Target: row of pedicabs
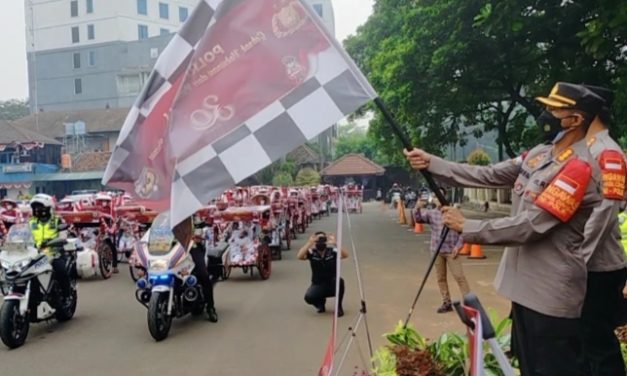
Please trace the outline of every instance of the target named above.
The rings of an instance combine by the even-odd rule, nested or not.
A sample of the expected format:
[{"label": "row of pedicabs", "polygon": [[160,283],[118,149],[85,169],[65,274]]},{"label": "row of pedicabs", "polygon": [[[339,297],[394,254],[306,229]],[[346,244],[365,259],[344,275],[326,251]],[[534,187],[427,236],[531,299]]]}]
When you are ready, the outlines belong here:
[{"label": "row of pedicabs", "polygon": [[[208,262],[216,279],[228,279],[233,268],[239,268],[253,276],[255,268],[262,279],[270,278],[272,260],[282,260],[282,250],[289,250],[298,233],[304,233],[313,220],[337,211],[339,188],[327,185],[304,188],[282,188],[270,186],[239,187],[225,192],[195,214],[195,226],[205,242]],[[77,256],[77,271],[80,278],[100,277],[107,280],[113,273],[113,258],[117,257],[117,262],[128,262],[131,277],[136,281],[145,274],[146,267],[138,256],[136,247],[143,242],[148,243],[146,233],[159,213],[134,203],[130,196],[114,192],[102,192],[94,194],[83,194],[68,196],[56,203],[55,213],[69,225],[69,231],[82,242],[82,250]],[[15,201],[5,199],[0,201],[0,238],[4,235],[13,224],[27,222],[30,214],[28,206],[19,206]],[[349,185],[344,188],[347,209],[352,212],[361,213],[363,192],[359,186]]]}]

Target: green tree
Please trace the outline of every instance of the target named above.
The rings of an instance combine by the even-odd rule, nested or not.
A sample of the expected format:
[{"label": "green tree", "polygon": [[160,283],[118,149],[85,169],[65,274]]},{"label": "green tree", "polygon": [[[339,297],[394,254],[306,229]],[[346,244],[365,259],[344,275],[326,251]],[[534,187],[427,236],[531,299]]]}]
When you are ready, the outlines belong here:
[{"label": "green tree", "polygon": [[279,160],[255,174],[256,179],[262,184],[270,185],[276,175],[280,173],[284,173],[293,177],[296,172],[296,166],[293,160],[286,159],[284,160]]},{"label": "green tree", "polygon": [[295,180],[295,185],[300,186],[310,186],[319,184],[321,180],[320,174],[312,168],[307,167],[300,170],[297,174]]},{"label": "green tree", "polygon": [[14,99],[4,101],[0,101],[0,119],[9,121],[18,119],[29,115],[30,111],[29,108],[28,101],[24,100]]},{"label": "green tree", "polygon": [[[345,41],[345,46],[409,134],[414,144],[436,153],[442,152],[444,146],[464,141],[469,136],[496,129],[500,157],[513,156],[529,142],[529,127],[536,126],[530,119],[542,110],[532,99],[539,94],[546,94],[555,81],[588,82],[625,90],[620,84],[625,67],[624,40],[611,37],[623,32],[624,23],[614,29],[609,17],[615,8],[605,8],[597,2],[578,2],[555,0],[540,2],[533,0],[427,0],[421,1],[377,0],[371,17],[356,33]],[[378,114],[371,124],[370,133],[384,152],[396,160],[402,160],[401,146]],[[604,54],[595,54],[588,48],[583,48],[585,32],[590,21],[604,17],[606,31],[600,39],[609,42],[603,46]],[[617,95],[616,108],[625,108],[627,96]]]},{"label": "green tree", "polygon": [[482,149],[478,148],[474,150],[468,155],[467,160],[468,164],[475,165],[489,165],[491,162],[489,155]]},{"label": "green tree", "polygon": [[272,181],[272,185],[276,187],[288,186],[292,186],[294,184],[294,180],[290,174],[285,172],[279,172],[273,177]]}]

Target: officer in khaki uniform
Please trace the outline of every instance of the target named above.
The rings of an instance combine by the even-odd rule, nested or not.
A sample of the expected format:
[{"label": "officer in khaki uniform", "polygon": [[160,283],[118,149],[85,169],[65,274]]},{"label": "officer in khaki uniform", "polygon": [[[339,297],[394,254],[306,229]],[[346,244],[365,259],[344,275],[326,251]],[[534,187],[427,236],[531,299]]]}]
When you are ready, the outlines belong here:
[{"label": "officer in khaki uniform", "polygon": [[613,330],[621,323],[620,309],[623,298],[622,290],[627,279],[627,271],[618,220],[626,193],[625,187],[627,172],[625,157],[621,148],[610,136],[607,126],[611,123],[610,109],[614,94],[608,89],[592,86],[585,86],[604,99],[606,104],[597,117],[593,121],[586,137],[589,149],[601,171],[601,190],[604,201],[594,209],[585,227],[585,239],[582,247],[584,258],[587,262],[588,274],[586,294],[582,314],[582,329],[585,359],[587,364],[587,374],[597,376],[605,375],[610,376],[625,375],[625,368],[619,343]]},{"label": "officer in khaki uniform", "polygon": [[427,169],[447,184],[476,187],[514,187],[511,217],[486,220],[467,220],[455,208],[444,208],[444,221],[453,230],[460,231],[466,241],[481,244],[502,244],[507,246],[495,278],[495,287],[500,294],[512,300],[513,334],[512,345],[519,359],[522,375],[570,376],[583,374],[582,345],[579,333],[579,323],[586,287],[586,265],[581,248],[586,221],[593,210],[602,201],[599,190],[600,172],[590,153],[584,137],[592,120],[603,104],[603,99],[582,86],[559,82],[553,89],[549,98],[569,103],[568,107],[560,109],[549,107],[548,112],[560,121],[563,130],[552,144],[539,145],[523,156],[490,166],[473,166],[448,162],[417,149],[405,152],[413,167],[419,169]]}]

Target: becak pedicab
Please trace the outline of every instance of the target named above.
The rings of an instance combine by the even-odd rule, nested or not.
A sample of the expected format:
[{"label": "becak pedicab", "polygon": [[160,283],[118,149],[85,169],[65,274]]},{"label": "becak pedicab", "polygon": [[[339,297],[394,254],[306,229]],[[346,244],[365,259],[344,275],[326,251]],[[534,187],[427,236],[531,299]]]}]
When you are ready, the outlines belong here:
[{"label": "becak pedicab", "polygon": [[310,204],[311,210],[310,208],[312,220],[313,219],[321,219],[321,205],[319,193],[318,194],[317,188],[311,188],[309,193],[311,202]]},{"label": "becak pedicab", "polygon": [[327,216],[330,216],[330,191],[328,186],[323,186],[318,189],[320,200],[320,204],[321,208],[320,209],[321,215],[324,214]]},{"label": "becak pedicab", "polygon": [[63,219],[67,224],[71,226],[71,231],[81,240],[83,247],[77,254],[77,262],[76,267],[77,273],[80,278],[102,277],[103,279],[107,279],[111,277],[113,273],[115,250],[115,228],[111,214],[106,212],[111,201],[104,197],[100,197],[93,207],[85,208],[80,211],[60,211],[56,214]]},{"label": "becak pedicab", "polygon": [[251,207],[229,208],[219,214],[221,219],[230,223],[228,238],[229,247],[225,254],[226,260],[226,276],[229,277],[233,268],[241,268],[245,274],[250,272],[251,277],[254,276],[254,269],[257,269],[262,280],[270,278],[272,257],[268,238],[262,234],[263,212],[271,212],[271,206]]},{"label": "becak pedicab", "polygon": [[272,200],[271,204],[274,216],[275,219],[278,225],[279,236],[282,241],[281,243],[285,246],[285,250],[291,250],[291,245],[292,231],[290,219],[288,215],[288,211],[287,200],[283,199],[281,192],[277,191],[272,193]]},{"label": "becak pedicab", "polygon": [[260,208],[269,208],[262,210],[260,222],[262,235],[268,242],[271,252],[273,260],[281,260],[282,258],[283,241],[284,235],[282,232],[281,224],[279,222],[279,218],[275,217],[275,213],[273,208],[270,204],[270,197],[266,194],[266,190],[261,191],[251,198],[251,204],[261,210]]},{"label": "becak pedicab", "polygon": [[336,187],[331,187],[330,190],[330,210],[333,214],[338,212],[339,194],[339,189]]},{"label": "becak pedicab", "polygon": [[357,186],[349,185],[346,190],[346,207],[348,212],[358,213],[362,213],[363,209],[362,204],[363,191]]},{"label": "becak pedicab", "polygon": [[0,200],[0,238],[4,239],[4,238],[11,226],[17,223],[25,223],[26,221],[22,212],[19,208],[17,202],[13,200],[5,198],[5,199]]}]

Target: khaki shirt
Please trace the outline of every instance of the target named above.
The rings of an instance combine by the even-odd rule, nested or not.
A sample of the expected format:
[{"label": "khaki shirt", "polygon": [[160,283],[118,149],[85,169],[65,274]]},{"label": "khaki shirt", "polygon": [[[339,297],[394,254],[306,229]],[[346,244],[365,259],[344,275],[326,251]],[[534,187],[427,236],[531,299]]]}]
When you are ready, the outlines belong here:
[{"label": "khaki shirt", "polygon": [[[624,196],[623,201],[604,198],[600,205],[595,207],[586,225],[584,234],[585,239],[582,245],[582,250],[584,257],[587,262],[588,271],[595,272],[604,272],[615,271],[623,268],[627,265],[623,248],[621,242],[621,235],[618,222],[618,215],[625,198]],[[606,130],[596,134],[593,139],[590,140],[589,147],[590,152],[595,161],[599,161],[599,158],[604,151],[611,150],[618,151],[622,156],[623,152],[620,146],[610,137],[609,132]]]},{"label": "khaki shirt", "polygon": [[[496,290],[502,295],[514,302],[546,315],[564,318],[580,318],[586,287],[586,263],[581,251],[585,224],[594,207],[600,203],[599,182],[600,177],[598,167],[589,152],[584,140],[571,146],[572,154],[563,153],[555,158],[551,155],[552,145],[540,145],[531,150],[524,159],[518,158],[485,167],[452,163],[433,157],[429,169],[434,175],[450,184],[477,187],[513,187],[512,201],[512,213],[510,217],[486,220],[466,220],[462,235],[467,243],[507,245],[494,281]],[[553,215],[536,205],[535,199],[551,182],[569,160],[576,157],[590,164],[592,177],[579,207],[567,222],[563,222]]]}]

